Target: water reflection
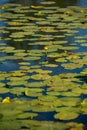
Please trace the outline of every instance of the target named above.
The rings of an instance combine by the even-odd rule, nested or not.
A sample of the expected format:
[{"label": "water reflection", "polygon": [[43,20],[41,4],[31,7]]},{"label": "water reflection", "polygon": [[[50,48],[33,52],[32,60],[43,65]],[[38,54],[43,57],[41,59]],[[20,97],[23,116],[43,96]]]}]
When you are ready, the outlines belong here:
[{"label": "water reflection", "polygon": [[87,1],[85,0],[79,0],[77,3],[77,5],[82,7],[87,8]]},{"label": "water reflection", "polygon": [[[72,1],[68,0],[66,2],[65,0],[54,0],[56,2],[56,5],[60,6],[60,7],[66,7],[66,6],[70,6],[70,5],[73,6],[73,5],[76,5],[79,2],[79,0],[72,0]],[[10,2],[15,2],[15,3],[19,3],[23,5],[31,5],[32,4],[32,5],[37,5],[37,4],[40,4],[41,1],[45,1],[45,0],[31,0],[29,1],[29,0],[23,0],[22,1],[20,0],[18,1],[18,0],[15,0],[15,1],[14,0],[10,0]],[[47,1],[47,0],[46,0]],[[49,1],[49,0],[48,1]]]},{"label": "water reflection", "polygon": [[[75,6],[75,5],[82,6],[82,7],[87,7],[87,1],[84,0],[72,0],[71,2],[70,0],[66,0],[66,1],[65,0],[54,0],[55,1],[57,6],[59,6],[59,7]],[[14,3],[19,3],[23,5],[37,5],[40,4],[41,1],[45,1],[45,0],[23,0],[22,1],[20,0],[18,1],[18,0],[4,0],[4,1],[9,1]],[[47,1],[47,0],[46,0]],[[49,0],[48,0],[49,1]]]},{"label": "water reflection", "polygon": [[17,0],[13,1],[15,0],[10,0],[10,2],[17,3],[24,5],[36,5],[40,4],[41,1],[44,1],[42,0],[21,0],[23,1],[19,0],[20,1]]},{"label": "water reflection", "polygon": [[0,0],[0,5],[4,5],[2,4],[9,2],[9,0]]},{"label": "water reflection", "polygon": [[[66,1],[65,0],[54,0],[56,3],[56,5],[60,7],[74,6],[77,5],[82,7],[85,7],[86,8],[87,7],[87,1],[86,0],[71,0],[71,1],[70,0],[66,0]],[[0,0],[0,5],[4,4],[4,3],[7,3],[7,2],[12,2],[12,3],[19,3],[23,5],[37,5],[40,4],[41,1],[45,1],[45,0]],[[47,0],[46,0],[47,1]],[[49,0],[48,0],[49,1]]]},{"label": "water reflection", "polygon": [[61,7],[72,6],[76,5],[79,1],[80,0],[65,0],[67,1],[63,0],[55,0],[56,4]]}]

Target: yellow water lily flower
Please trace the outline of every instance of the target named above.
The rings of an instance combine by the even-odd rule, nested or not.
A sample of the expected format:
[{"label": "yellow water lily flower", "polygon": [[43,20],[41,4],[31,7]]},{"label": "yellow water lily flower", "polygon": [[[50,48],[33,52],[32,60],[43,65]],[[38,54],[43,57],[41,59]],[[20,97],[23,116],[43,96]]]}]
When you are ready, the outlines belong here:
[{"label": "yellow water lily flower", "polygon": [[43,15],[41,11],[38,11],[38,15]]},{"label": "yellow water lily flower", "polygon": [[84,13],[84,10],[80,10],[81,13]]},{"label": "yellow water lily flower", "polygon": [[42,6],[37,6],[31,5],[31,8],[36,9],[40,9],[44,7]]},{"label": "yellow water lily flower", "polygon": [[9,25],[21,25],[23,23],[19,22],[13,21],[12,22],[8,22]]},{"label": "yellow water lily flower", "polygon": [[45,45],[44,50],[48,50],[48,47],[46,46]]},{"label": "yellow water lily flower", "polygon": [[11,103],[11,98],[9,97],[7,97],[3,99],[2,102],[3,103]]}]

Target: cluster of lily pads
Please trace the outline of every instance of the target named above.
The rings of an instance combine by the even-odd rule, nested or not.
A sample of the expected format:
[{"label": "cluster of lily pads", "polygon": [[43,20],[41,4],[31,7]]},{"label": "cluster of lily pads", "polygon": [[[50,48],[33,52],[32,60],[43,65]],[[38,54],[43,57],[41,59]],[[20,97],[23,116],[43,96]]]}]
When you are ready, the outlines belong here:
[{"label": "cluster of lily pads", "polygon": [[[85,124],[76,122],[74,120],[78,120],[81,115],[86,115],[87,113],[87,96],[87,64],[87,35],[83,34],[80,36],[81,31],[86,31],[87,27],[87,9],[75,6],[69,6],[66,8],[62,8],[55,6],[55,2],[48,2],[41,2],[41,6],[33,6],[35,5],[27,6],[23,6],[19,4],[10,3],[0,6],[0,22],[3,24],[0,28],[0,90],[0,126],[3,130],[15,129],[15,130],[22,129],[29,129],[36,130],[40,129],[45,130],[43,129],[49,130],[47,129],[55,130],[53,129],[62,130],[84,130]],[[51,119],[49,119],[49,115],[52,115]],[[44,116],[48,115],[47,118]]]}]

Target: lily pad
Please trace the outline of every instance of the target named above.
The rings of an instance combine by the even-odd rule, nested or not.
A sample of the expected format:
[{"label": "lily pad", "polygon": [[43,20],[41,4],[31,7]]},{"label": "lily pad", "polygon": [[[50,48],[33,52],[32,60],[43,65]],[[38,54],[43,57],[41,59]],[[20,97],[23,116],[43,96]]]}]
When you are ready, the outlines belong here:
[{"label": "lily pad", "polygon": [[55,67],[59,67],[58,66],[57,64],[46,64],[43,66],[53,68]]},{"label": "lily pad", "polygon": [[17,118],[21,120],[24,119],[32,119],[37,116],[39,115],[37,113],[33,113],[25,112],[23,113],[18,115]]},{"label": "lily pad", "polygon": [[25,88],[25,93],[27,96],[29,92],[35,92],[39,93],[43,91],[43,89],[39,88]]},{"label": "lily pad", "polygon": [[57,97],[55,96],[48,95],[46,96],[41,96],[37,98],[41,101],[51,102],[57,99]]},{"label": "lily pad", "polygon": [[10,86],[15,86],[24,85],[28,82],[26,81],[22,80],[24,81],[18,80],[17,79],[15,83],[15,80],[11,81],[9,81],[8,84]]},{"label": "lily pad", "polygon": [[62,112],[55,114],[54,117],[55,119],[64,120],[72,120],[78,118],[79,114],[75,112],[69,111],[71,112],[67,111],[62,111]]},{"label": "lily pad", "polygon": [[36,75],[32,75],[31,78],[37,80],[45,80],[50,78],[51,77],[47,74],[34,74]]},{"label": "lily pad", "polygon": [[66,62],[68,61],[64,58],[59,58],[54,61],[58,62]]},{"label": "lily pad", "polygon": [[55,4],[55,2],[51,1],[44,1],[40,3],[43,5],[48,5]]},{"label": "lily pad", "polygon": [[80,102],[80,98],[75,97],[71,97],[67,98],[69,97],[65,97],[60,99],[62,103],[63,106],[77,106]]},{"label": "lily pad", "polygon": [[82,43],[84,44],[80,44],[82,45],[80,46],[87,47],[87,43]]},{"label": "lily pad", "polygon": [[32,56],[33,57],[23,57],[23,60],[27,61],[30,60],[40,60],[41,57],[37,57],[36,55],[36,57]]},{"label": "lily pad", "polygon": [[82,68],[83,67],[83,63],[67,63],[69,64],[65,63],[67,64],[62,64],[62,66],[66,69],[73,70],[71,69]]},{"label": "lily pad", "polygon": [[37,88],[44,87],[46,84],[43,82],[29,82],[31,83],[26,83],[25,86],[28,87],[32,88],[33,87]]},{"label": "lily pad", "polygon": [[9,91],[9,89],[5,87],[1,87],[0,85],[0,93],[2,94],[10,92]]}]

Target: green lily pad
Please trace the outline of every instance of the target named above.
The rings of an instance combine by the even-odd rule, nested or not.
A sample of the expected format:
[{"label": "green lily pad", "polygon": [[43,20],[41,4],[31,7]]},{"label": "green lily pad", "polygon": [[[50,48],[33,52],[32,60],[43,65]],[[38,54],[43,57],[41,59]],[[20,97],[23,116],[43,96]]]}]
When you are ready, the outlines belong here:
[{"label": "green lily pad", "polygon": [[28,66],[23,66],[25,65],[18,67],[22,70],[29,70],[31,68]]},{"label": "green lily pad", "polygon": [[31,78],[37,80],[46,80],[50,78],[51,77],[47,74],[34,74],[36,75],[32,75]]},{"label": "green lily pad", "polygon": [[[1,128],[3,128],[3,130],[7,129],[8,130],[10,129],[8,128],[13,129],[14,129],[14,127],[18,129],[20,129],[21,124],[20,121],[16,122],[17,121],[10,121],[10,123],[6,122],[8,121],[3,121],[0,125]],[[15,127],[15,125],[16,125],[16,126]]]},{"label": "green lily pad", "polygon": [[4,93],[8,93],[9,91],[9,89],[5,87],[1,87],[0,85],[0,93],[3,94]]},{"label": "green lily pad", "polygon": [[56,53],[58,52],[54,52],[49,54],[48,53],[48,57],[55,58],[57,58],[60,57],[58,58],[62,57],[62,54]]},{"label": "green lily pad", "polygon": [[53,68],[58,67],[58,65],[56,64],[46,64],[43,66]]},{"label": "green lily pad", "polygon": [[28,72],[26,71],[21,70],[17,70],[15,71],[11,71],[11,76],[17,77],[26,76],[24,75]]},{"label": "green lily pad", "polygon": [[87,75],[87,69],[85,69],[80,73],[83,75]]},{"label": "green lily pad", "polygon": [[31,83],[26,83],[25,86],[28,87],[32,88],[33,87],[37,88],[44,87],[46,85],[45,82],[29,82]]},{"label": "green lily pad", "polygon": [[28,96],[30,95],[28,94],[32,92],[33,93],[34,92],[39,93],[43,91],[43,89],[39,88],[25,88],[25,95]]},{"label": "green lily pad", "polygon": [[23,57],[27,55],[27,53],[21,52],[17,53],[15,53],[14,56],[23,56]]},{"label": "green lily pad", "polygon": [[10,88],[10,93],[17,95],[17,96],[22,94],[24,92],[24,88],[19,87],[15,87],[11,89]]},{"label": "green lily pad", "polygon": [[22,82],[20,81],[25,81],[30,79],[30,76],[23,76],[19,77],[8,77],[7,79],[14,82],[15,81],[16,82],[18,81]]},{"label": "green lily pad", "polygon": [[64,58],[59,58],[54,61],[58,62],[66,62],[68,61]]},{"label": "green lily pad", "polygon": [[71,112],[67,111],[62,111],[62,112],[55,114],[54,117],[55,119],[64,120],[72,120],[78,118],[79,114],[75,112],[69,111]]},{"label": "green lily pad", "polygon": [[19,62],[19,65],[25,65],[23,66],[27,65],[31,65],[30,64],[29,62]]},{"label": "green lily pad", "polygon": [[57,99],[57,97],[55,96],[48,95],[46,96],[41,96],[37,98],[41,101],[51,102]]},{"label": "green lily pad", "polygon": [[62,64],[62,66],[66,69],[73,70],[71,69],[82,68],[83,67],[83,63],[69,63],[67,64]]},{"label": "green lily pad", "polygon": [[81,106],[86,107],[87,109],[87,99],[86,98],[81,102]]},{"label": "green lily pad", "polygon": [[81,40],[75,40],[75,42],[80,43],[85,43],[86,41],[87,40],[83,40],[79,39]]},{"label": "green lily pad", "polygon": [[59,92],[53,91],[55,92],[48,91],[50,92],[45,93],[48,95],[57,96],[61,95],[61,93]]},{"label": "green lily pad", "polygon": [[10,86],[15,86],[24,85],[28,82],[23,80],[22,81],[20,80],[16,80],[16,83],[15,80],[12,81],[9,81],[8,84]]},{"label": "green lily pad", "polygon": [[[67,42],[68,41],[64,41],[60,40],[62,41],[54,41],[53,43],[54,45],[59,44],[66,44]],[[54,36],[57,38],[63,38],[65,36],[60,36],[62,35],[58,36]]]},{"label": "green lily pad", "polygon": [[81,93],[70,91],[72,92],[62,92],[61,94],[62,96],[71,97],[77,97],[81,95]]},{"label": "green lily pad", "polygon": [[39,73],[40,74],[49,74],[53,71],[49,70],[37,69],[32,71]]},{"label": "green lily pad", "polygon": [[5,83],[0,82],[0,87],[5,87]]},{"label": "green lily pad", "polygon": [[33,107],[32,110],[34,112],[49,112],[54,111],[52,110],[54,109],[49,106],[42,106],[44,105],[38,107],[38,106]]},{"label": "green lily pad", "polygon": [[80,102],[80,98],[74,97],[65,97],[60,99],[62,103],[63,106],[77,106]]},{"label": "green lily pad", "polygon": [[37,113],[33,113],[25,112],[23,113],[18,115],[17,118],[22,119],[20,120],[25,119],[32,119],[37,116],[39,115]]},{"label": "green lily pad", "polygon": [[87,47],[87,44],[85,43],[79,45],[82,45],[80,46]]},{"label": "green lily pad", "polygon": [[24,93],[26,96],[30,96],[33,97],[31,96],[35,97],[43,95],[42,94],[43,89],[37,88],[26,88],[24,92]]},{"label": "green lily pad", "polygon": [[52,5],[56,3],[52,1],[44,1],[40,3],[43,5],[51,5],[52,3]]},{"label": "green lily pad", "polygon": [[27,61],[30,60],[40,60],[41,57],[37,57],[36,55],[36,57],[32,56],[33,57],[23,57],[23,60]]},{"label": "green lily pad", "polygon": [[66,50],[76,50],[80,48],[76,46],[68,46],[66,47],[64,46],[59,49]]}]

